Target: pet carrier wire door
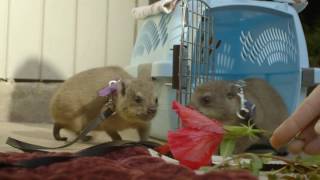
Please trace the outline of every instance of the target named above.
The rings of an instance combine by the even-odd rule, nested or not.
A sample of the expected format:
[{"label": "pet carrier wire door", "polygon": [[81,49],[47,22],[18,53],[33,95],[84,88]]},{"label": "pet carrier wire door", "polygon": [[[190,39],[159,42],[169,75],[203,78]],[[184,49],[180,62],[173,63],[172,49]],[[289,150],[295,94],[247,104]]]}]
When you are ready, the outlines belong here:
[{"label": "pet carrier wire door", "polygon": [[183,104],[187,104],[190,98],[192,92],[195,87],[200,84],[205,82],[209,80],[211,76],[209,72],[210,72],[210,67],[212,67],[212,61],[210,60],[213,56],[215,49],[221,42],[215,40],[213,25],[213,16],[208,16],[207,12],[210,7],[206,2],[199,0],[195,1],[182,1],[182,28],[180,49],[179,66],[180,71],[179,78],[179,87],[177,93],[178,100]]}]

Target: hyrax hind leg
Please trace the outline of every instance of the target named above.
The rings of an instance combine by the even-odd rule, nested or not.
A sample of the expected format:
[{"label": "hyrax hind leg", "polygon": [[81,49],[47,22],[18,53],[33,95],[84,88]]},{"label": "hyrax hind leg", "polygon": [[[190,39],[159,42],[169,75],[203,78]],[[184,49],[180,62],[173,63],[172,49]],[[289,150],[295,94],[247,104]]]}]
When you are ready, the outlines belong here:
[{"label": "hyrax hind leg", "polygon": [[[60,132],[61,129],[65,129],[69,130],[73,132],[78,136],[86,126],[86,125],[82,119],[80,118],[78,118],[73,120],[73,123],[67,124],[63,124],[56,122],[54,124],[53,131],[53,135],[56,140],[61,141],[65,141],[69,138],[65,137],[61,137]],[[81,140],[85,142],[91,140],[92,138],[92,136],[89,136],[87,135],[81,138]]]},{"label": "hyrax hind leg", "polygon": [[53,131],[53,135],[56,140],[61,141],[66,141],[67,139],[67,137],[61,137],[60,135],[60,131],[62,128],[63,127],[59,124],[58,123],[54,123]]}]

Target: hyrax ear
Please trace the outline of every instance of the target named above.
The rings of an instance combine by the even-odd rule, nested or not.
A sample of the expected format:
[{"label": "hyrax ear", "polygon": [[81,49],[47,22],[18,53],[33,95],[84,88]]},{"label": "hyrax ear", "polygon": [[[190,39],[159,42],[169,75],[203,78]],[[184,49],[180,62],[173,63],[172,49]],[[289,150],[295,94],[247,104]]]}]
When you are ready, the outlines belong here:
[{"label": "hyrax ear", "polygon": [[118,92],[120,92],[121,95],[124,96],[126,95],[126,92],[128,85],[130,82],[129,80],[121,80],[119,84],[118,82],[118,88],[117,86]]},{"label": "hyrax ear", "polygon": [[143,63],[145,64],[140,64],[138,67],[138,77],[136,78],[143,80],[147,80],[151,81],[152,79],[151,73],[152,69],[152,64],[150,63]]}]

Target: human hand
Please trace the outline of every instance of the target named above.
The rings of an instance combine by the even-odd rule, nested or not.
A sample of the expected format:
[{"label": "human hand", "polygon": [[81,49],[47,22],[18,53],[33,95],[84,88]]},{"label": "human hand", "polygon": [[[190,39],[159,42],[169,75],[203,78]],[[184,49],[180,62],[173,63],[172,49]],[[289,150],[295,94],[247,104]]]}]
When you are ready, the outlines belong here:
[{"label": "human hand", "polygon": [[303,151],[308,154],[320,154],[320,86],[317,86],[312,92],[302,103],[292,115],[288,118],[274,131],[272,136],[270,140],[271,145],[276,148],[280,148],[288,143],[288,150],[293,153],[299,153]]}]

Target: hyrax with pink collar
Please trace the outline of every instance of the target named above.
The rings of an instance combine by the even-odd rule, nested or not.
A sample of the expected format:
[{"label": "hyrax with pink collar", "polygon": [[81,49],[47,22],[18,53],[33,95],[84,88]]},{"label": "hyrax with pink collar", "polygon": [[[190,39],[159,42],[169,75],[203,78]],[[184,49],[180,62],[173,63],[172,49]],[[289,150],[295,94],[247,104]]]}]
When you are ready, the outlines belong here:
[{"label": "hyrax with pink collar", "polygon": [[[98,92],[109,84],[107,83],[114,80],[119,80],[116,85],[116,92],[110,94],[107,96],[112,96],[112,102],[114,105],[115,113],[103,121],[96,130],[104,131],[114,140],[121,140],[121,137],[118,132],[125,129],[132,128],[137,129],[141,141],[148,139],[151,122],[157,112],[158,100],[154,92],[154,87],[152,82],[148,80],[134,78],[121,68],[116,66],[107,67],[95,68],[81,72],[73,76],[64,82],[55,93],[52,98],[50,104],[50,111],[54,121],[53,133],[56,140],[67,140],[67,137],[60,137],[60,129],[66,129],[75,133],[78,134],[86,127],[89,122],[95,120],[105,108],[108,98],[99,96]],[[90,136],[86,136],[83,140],[89,140]]]}]

